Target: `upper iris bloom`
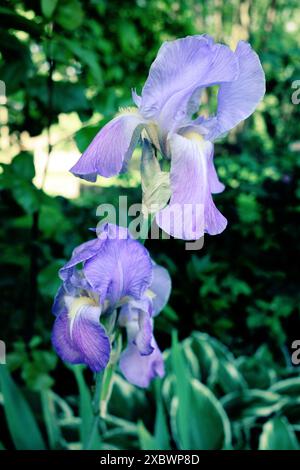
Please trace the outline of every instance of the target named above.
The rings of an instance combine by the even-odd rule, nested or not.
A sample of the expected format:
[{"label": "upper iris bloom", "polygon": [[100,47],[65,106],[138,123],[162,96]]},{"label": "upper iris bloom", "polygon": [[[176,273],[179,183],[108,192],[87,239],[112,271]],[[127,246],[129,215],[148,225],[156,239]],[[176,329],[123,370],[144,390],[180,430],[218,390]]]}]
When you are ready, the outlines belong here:
[{"label": "upper iris bloom", "polygon": [[138,386],[147,387],[151,379],[164,374],[163,360],[153,335],[153,318],[159,313],[166,303],[170,294],[171,282],[167,271],[153,262],[144,246],[130,236],[127,229],[107,224],[101,230],[97,238],[81,245],[75,249],[70,260],[60,271],[60,277],[63,282],[54,301],[53,312],[56,316],[52,337],[54,348],[63,360],[72,364],[82,363],[87,365],[96,373],[105,368],[109,360],[112,342],[118,327],[126,327],[128,343],[120,358],[120,368],[127,379]]},{"label": "upper iris bloom", "polygon": [[[220,192],[225,188],[218,179],[213,161],[213,141],[234,127],[252,113],[265,93],[265,76],[258,57],[249,44],[241,41],[234,52],[227,46],[215,43],[211,37],[204,35],[188,37],[164,43],[150,69],[149,75],[140,97],[133,91],[133,99],[137,107],[124,110],[100,131],[71,171],[76,175],[95,182],[97,174],[109,177],[125,170],[128,162],[143,130],[147,133],[148,138],[164,158],[171,160],[170,178],[171,194],[169,205],[158,212],[155,217],[158,225],[168,233],[179,238],[190,239],[200,238],[205,232],[213,235],[222,232],[226,226],[227,221],[214,205],[211,194]],[[217,110],[214,116],[193,118],[201,103],[201,95],[204,88],[219,84]]]}]

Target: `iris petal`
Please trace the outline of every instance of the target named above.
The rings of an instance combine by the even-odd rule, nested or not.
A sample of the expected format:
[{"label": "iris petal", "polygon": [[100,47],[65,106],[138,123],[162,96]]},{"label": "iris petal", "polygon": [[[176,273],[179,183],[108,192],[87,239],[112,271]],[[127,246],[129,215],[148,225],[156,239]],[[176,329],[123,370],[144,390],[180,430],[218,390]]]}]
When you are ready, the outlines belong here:
[{"label": "iris petal", "polygon": [[127,380],[133,384],[143,388],[148,387],[152,379],[158,376],[163,378],[164,372],[164,364],[162,355],[154,339],[153,338],[152,346],[154,349],[150,355],[141,355],[137,346],[131,343],[126,348],[121,355],[119,364],[121,371]]},{"label": "iris petal", "polygon": [[85,263],[84,272],[86,278],[94,290],[100,294],[102,302],[105,298],[113,305],[120,301],[123,296],[131,296],[139,300],[150,284],[152,275],[152,266],[150,257],[148,251],[138,242],[130,238],[126,239],[108,239],[105,243],[105,247],[100,254],[90,259]]},{"label": "iris petal", "polygon": [[177,126],[185,120],[185,116],[191,105],[190,98],[195,96],[198,89],[218,83],[234,80],[238,73],[238,64],[233,52],[226,46],[214,43],[212,38],[205,36],[190,36],[185,38],[163,43],[150,69],[149,75],[142,92],[142,101],[140,107],[140,112],[145,118],[158,120],[163,128],[172,130],[174,125]]},{"label": "iris petal", "polygon": [[175,237],[190,240],[199,239],[206,232],[212,235],[220,233],[225,229],[227,222],[226,220],[214,205],[211,195],[207,169],[213,146],[210,142],[206,141],[199,142],[198,140],[187,138],[174,133],[169,140],[172,154],[171,167],[171,179],[172,195],[169,206],[156,214],[156,223],[166,232]]},{"label": "iris petal", "polygon": [[235,54],[239,64],[239,74],[237,80],[228,83],[224,83],[220,85],[218,96],[218,107],[216,117],[208,119],[205,124],[209,131],[207,138],[212,140],[233,128],[240,122],[252,114],[258,104],[265,94],[265,76],[258,55],[254,52],[249,44],[240,40],[236,49]]},{"label": "iris petal", "polygon": [[164,307],[167,303],[171,292],[171,279],[169,274],[167,270],[161,266],[155,264],[153,267],[153,275],[151,284],[149,288],[150,293],[152,300],[153,311],[153,315],[156,316]]},{"label": "iris petal", "polygon": [[109,177],[117,174],[126,169],[127,164],[131,157],[133,151],[138,142],[143,125],[143,121],[138,112],[125,112],[118,116],[105,125],[95,137],[89,146],[71,170],[74,175],[82,177],[91,181],[96,181],[97,175],[101,175],[105,177]]},{"label": "iris petal", "polygon": [[63,361],[73,364],[83,363],[90,367],[94,372],[98,372],[105,368],[108,362],[110,353],[110,343],[105,331],[99,321],[99,308],[91,306],[87,306],[81,309],[81,312],[76,314],[76,318],[71,319],[66,308],[57,317],[54,324],[52,335],[52,340],[54,348]]}]

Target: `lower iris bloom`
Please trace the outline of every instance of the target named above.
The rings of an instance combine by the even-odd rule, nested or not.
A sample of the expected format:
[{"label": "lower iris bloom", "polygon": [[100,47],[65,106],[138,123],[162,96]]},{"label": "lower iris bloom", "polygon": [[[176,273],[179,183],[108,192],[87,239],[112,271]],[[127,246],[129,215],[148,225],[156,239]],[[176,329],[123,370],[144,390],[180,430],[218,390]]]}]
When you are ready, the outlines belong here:
[{"label": "lower iris bloom", "polygon": [[[224,186],[218,179],[213,160],[213,141],[228,131],[252,114],[265,92],[265,77],[258,56],[247,43],[240,41],[235,51],[224,45],[214,43],[213,39],[206,35],[188,37],[164,43],[150,69],[149,75],[140,97],[133,91],[133,97],[136,107],[126,109],[101,129],[85,152],[71,170],[76,175],[92,181],[96,180],[97,175],[109,177],[124,171],[135,147],[139,141],[142,131],[165,159],[171,162],[170,175],[171,197],[168,206],[161,209],[156,215],[156,221],[160,227],[168,233],[178,238],[189,239],[199,239],[205,232],[213,235],[221,232],[225,229],[227,221],[214,204],[211,194],[223,191]],[[204,89],[219,84],[217,111],[215,115],[207,117],[203,115],[193,118],[201,105],[201,96]]]},{"label": "lower iris bloom", "polygon": [[95,239],[81,245],[75,249],[70,260],[60,271],[62,283],[54,301],[53,312],[56,317],[53,329],[52,340],[55,350],[64,361],[73,364],[86,364],[93,372],[99,372],[107,366],[111,351],[111,341],[121,326],[127,329],[127,346],[120,356],[120,368],[125,377],[132,383],[142,387],[147,387],[151,379],[164,374],[164,368],[162,356],[153,336],[153,324],[154,318],[166,304],[171,290],[171,281],[167,271],[153,262],[144,246],[131,237],[127,229],[110,224],[105,224]]}]

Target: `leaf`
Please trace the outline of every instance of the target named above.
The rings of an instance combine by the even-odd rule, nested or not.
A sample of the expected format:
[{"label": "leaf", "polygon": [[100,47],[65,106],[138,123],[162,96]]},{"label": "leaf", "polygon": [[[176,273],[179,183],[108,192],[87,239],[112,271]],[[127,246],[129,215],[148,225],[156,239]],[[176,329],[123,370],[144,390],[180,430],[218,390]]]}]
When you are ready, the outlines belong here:
[{"label": "leaf", "polygon": [[38,277],[39,292],[46,297],[53,299],[61,283],[60,277],[59,279],[58,274],[59,269],[63,266],[64,262],[63,260],[54,260],[49,263],[46,267],[39,272]]},{"label": "leaf", "polygon": [[190,450],[194,449],[201,450],[208,450],[229,449],[231,446],[231,430],[229,420],[220,402],[210,390],[196,379],[192,379],[189,385],[190,389],[189,394],[189,409],[186,413],[185,419],[189,430],[188,441],[188,446],[182,446],[182,434],[180,426],[178,422],[178,415],[180,403],[175,401],[173,405],[171,424],[178,442],[180,449]]},{"label": "leaf", "polygon": [[89,450],[99,449],[100,438],[99,434],[97,430],[93,433],[93,437],[90,443],[90,435],[94,420],[94,416],[92,404],[92,400],[90,392],[85,382],[83,375],[83,366],[73,366],[71,369],[73,370],[77,383],[79,390],[79,407],[81,420],[80,429],[80,435],[82,444],[84,449],[89,445]]},{"label": "leaf", "polygon": [[157,380],[155,383],[156,399],[156,413],[154,430],[155,448],[157,450],[167,450],[171,449],[169,432],[166,415],[162,398],[161,387],[161,381]]},{"label": "leaf", "polygon": [[57,5],[58,1],[59,0],[41,0],[41,8],[43,15],[47,18],[51,18]]},{"label": "leaf", "polygon": [[270,387],[270,390],[281,395],[287,395],[290,397],[299,397],[300,393],[300,377],[295,377],[279,381]]},{"label": "leaf", "polygon": [[31,153],[27,152],[22,152],[16,156],[12,161],[10,168],[14,173],[20,177],[25,180],[32,181],[35,175],[35,168],[34,163],[33,156]]},{"label": "leaf", "polygon": [[241,420],[249,418],[256,419],[260,417],[266,417],[275,412],[280,411],[287,401],[287,400],[276,393],[269,391],[258,390],[252,389],[254,390],[245,390],[241,392],[234,392],[227,395],[221,399],[221,401],[231,421],[232,420]]},{"label": "leaf", "polygon": [[82,24],[84,16],[82,6],[79,0],[63,0],[59,2],[59,4],[56,13],[55,18],[58,24],[68,31],[72,31],[75,30]]},{"label": "leaf", "polygon": [[157,449],[154,438],[145,427],[142,421],[139,421],[137,427],[139,441],[141,450],[157,450]]},{"label": "leaf", "polygon": [[285,417],[276,417],[273,419],[268,421],[264,424],[262,433],[259,440],[259,450],[298,450],[299,447],[296,436],[290,425],[288,421]]},{"label": "leaf", "polygon": [[174,397],[171,409],[171,424],[174,435],[180,449],[191,450],[189,449],[206,450],[229,448],[231,444],[231,432],[229,420],[221,404],[210,390],[204,385],[197,380],[190,377],[187,366],[183,359],[183,355],[178,344],[176,335],[173,333],[172,352],[173,369],[176,377],[176,397]]},{"label": "leaf", "polygon": [[28,404],[20,390],[11,377],[7,367],[3,365],[0,365],[0,384],[4,399],[4,409],[7,422],[11,437],[17,450],[45,450],[45,445],[42,436],[33,414]]},{"label": "leaf", "polygon": [[59,447],[59,443],[61,439],[61,434],[56,414],[54,395],[51,391],[47,390],[48,391],[42,391],[41,395],[43,414],[47,432],[49,445],[50,449],[56,449]]}]

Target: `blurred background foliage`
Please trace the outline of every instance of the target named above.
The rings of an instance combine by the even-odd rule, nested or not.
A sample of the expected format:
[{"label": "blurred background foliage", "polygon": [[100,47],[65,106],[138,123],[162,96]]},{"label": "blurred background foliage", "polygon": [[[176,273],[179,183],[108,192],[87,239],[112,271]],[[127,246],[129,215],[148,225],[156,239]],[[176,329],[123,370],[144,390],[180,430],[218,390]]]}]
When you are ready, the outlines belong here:
[{"label": "blurred background foliage", "polygon": [[[260,56],[267,78],[267,94],[255,114],[216,145],[215,158],[220,178],[226,185],[226,192],[215,197],[215,202],[230,222],[226,231],[219,236],[206,238],[201,251],[186,251],[183,241],[173,240],[146,241],[146,245],[157,261],[169,269],[174,284],[169,304],[156,322],[158,341],[163,350],[171,346],[170,330],[179,330],[180,346],[174,339],[165,381],[146,392],[136,390],[117,376],[110,405],[113,418],[101,430],[105,444],[112,447],[171,448],[296,448],[300,429],[299,391],[300,387],[299,368],[291,366],[291,345],[299,330],[299,279],[300,143],[299,136],[300,106],[292,103],[292,82],[300,78],[300,15],[298,0],[262,0],[226,1],[117,0],[3,0],[0,9],[0,78],[6,85],[6,98],[1,95],[0,116],[0,196],[1,299],[0,338],[7,343],[8,364],[16,379],[24,386],[32,410],[2,367],[0,404],[9,396],[21,403],[31,427],[34,419],[42,423],[42,438],[36,423],[37,449],[44,437],[51,448],[77,448],[79,415],[74,376],[56,357],[50,345],[52,299],[59,284],[57,273],[76,245],[90,238],[88,228],[97,225],[96,206],[108,202],[118,205],[119,195],[127,195],[130,204],[141,200],[137,150],[128,174],[106,181],[100,177],[96,185],[85,184],[68,174],[68,169],[103,124],[115,114],[120,106],[131,105],[131,88],[140,92],[149,67],[163,41],[192,34],[208,33],[234,48],[240,39],[249,41]],[[17,433],[5,409],[10,438],[5,425],[0,427],[0,439],[7,447],[28,448],[36,446]],[[195,398],[196,410],[193,416],[176,381],[185,384],[186,395]],[[184,427],[193,419],[193,437]],[[4,423],[4,410],[0,406],[0,421]],[[88,384],[92,383],[91,374],[85,374]],[[126,400],[126,410],[119,404]]]}]

